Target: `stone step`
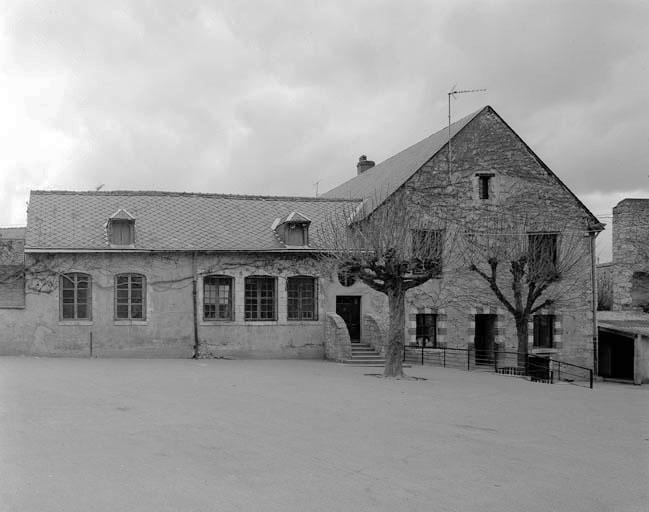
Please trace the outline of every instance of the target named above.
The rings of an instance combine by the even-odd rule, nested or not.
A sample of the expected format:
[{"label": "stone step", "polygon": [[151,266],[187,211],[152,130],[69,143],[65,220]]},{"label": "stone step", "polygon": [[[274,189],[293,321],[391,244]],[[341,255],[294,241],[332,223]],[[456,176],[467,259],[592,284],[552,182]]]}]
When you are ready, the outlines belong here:
[{"label": "stone step", "polygon": [[385,359],[347,359],[343,360],[343,364],[351,365],[366,366],[381,366],[381,367],[385,365]]}]

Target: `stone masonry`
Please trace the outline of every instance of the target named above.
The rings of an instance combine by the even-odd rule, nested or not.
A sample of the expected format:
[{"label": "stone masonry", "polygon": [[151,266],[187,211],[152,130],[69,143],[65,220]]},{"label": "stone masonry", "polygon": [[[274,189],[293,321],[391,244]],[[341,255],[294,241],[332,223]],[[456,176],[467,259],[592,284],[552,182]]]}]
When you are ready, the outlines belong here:
[{"label": "stone masonry", "polygon": [[620,310],[631,309],[649,311],[649,199],[623,199],[613,210],[613,310]]}]

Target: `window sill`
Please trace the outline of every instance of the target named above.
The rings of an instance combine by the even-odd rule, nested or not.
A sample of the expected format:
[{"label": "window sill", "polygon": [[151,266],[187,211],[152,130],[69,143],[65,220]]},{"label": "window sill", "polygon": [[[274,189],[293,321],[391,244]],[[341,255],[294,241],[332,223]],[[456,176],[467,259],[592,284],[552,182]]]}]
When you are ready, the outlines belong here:
[{"label": "window sill", "polygon": [[119,326],[129,326],[133,325],[138,326],[144,326],[148,325],[148,321],[146,320],[114,320],[114,325]]},{"label": "window sill", "polygon": [[91,320],[60,320],[58,323],[59,326],[91,326],[93,325],[93,321]]},{"label": "window sill", "polygon": [[558,349],[554,348],[544,348],[539,347],[531,349],[531,353],[534,354],[542,355],[545,354],[554,354],[558,353]]},{"label": "window sill", "polygon": [[316,318],[314,319],[287,319],[288,324],[289,323],[296,324],[300,323],[309,324],[316,323],[320,320]]},{"label": "window sill", "polygon": [[24,305],[18,305],[14,306],[10,305],[6,305],[4,306],[0,306],[0,310],[5,309],[22,309],[20,310],[26,309],[26,306]]},{"label": "window sill", "polygon": [[204,319],[200,321],[199,325],[206,326],[215,325],[232,324],[236,321],[232,318],[230,319]]}]

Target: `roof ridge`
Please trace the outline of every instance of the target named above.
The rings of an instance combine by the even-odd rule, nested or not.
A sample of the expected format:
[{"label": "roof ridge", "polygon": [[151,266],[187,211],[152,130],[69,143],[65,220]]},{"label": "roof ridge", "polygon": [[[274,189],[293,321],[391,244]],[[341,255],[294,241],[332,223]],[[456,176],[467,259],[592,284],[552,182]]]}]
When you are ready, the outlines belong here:
[{"label": "roof ridge", "polygon": [[362,198],[333,198],[317,197],[295,196],[282,196],[239,194],[208,193],[194,192],[154,191],[150,190],[146,191],[125,190],[103,191],[84,191],[62,190],[31,190],[29,194],[38,195],[71,195],[94,196],[155,196],[178,197],[199,197],[244,200],[294,201],[325,202],[360,202]]}]

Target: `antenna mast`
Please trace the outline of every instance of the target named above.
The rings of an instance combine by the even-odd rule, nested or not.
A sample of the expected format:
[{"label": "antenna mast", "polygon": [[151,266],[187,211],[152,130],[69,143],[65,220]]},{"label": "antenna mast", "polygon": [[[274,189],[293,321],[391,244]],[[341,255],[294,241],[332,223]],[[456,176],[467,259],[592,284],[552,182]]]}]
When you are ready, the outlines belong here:
[{"label": "antenna mast", "polygon": [[456,85],[454,85],[451,90],[447,93],[448,97],[448,141],[447,145],[448,149],[448,170],[449,184],[451,177],[451,97],[456,100],[456,95],[468,93],[483,92],[487,91],[486,87],[482,89],[460,90],[456,90]]}]

